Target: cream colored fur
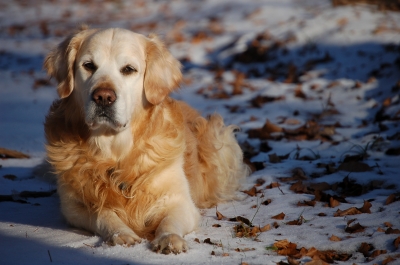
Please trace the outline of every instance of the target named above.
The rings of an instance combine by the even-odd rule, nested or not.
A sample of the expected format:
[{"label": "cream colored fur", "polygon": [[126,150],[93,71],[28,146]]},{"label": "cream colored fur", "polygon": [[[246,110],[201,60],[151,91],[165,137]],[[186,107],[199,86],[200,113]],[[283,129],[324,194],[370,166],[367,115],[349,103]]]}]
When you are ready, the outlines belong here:
[{"label": "cream colored fur", "polygon": [[[242,179],[249,173],[242,161],[242,153],[233,134],[236,127],[224,125],[222,118],[218,114],[205,119],[185,103],[172,100],[167,94],[178,88],[182,76],[179,63],[167,50],[161,41],[154,35],[148,37],[121,29],[85,29],[69,37],[47,56],[45,66],[49,74],[57,79],[60,99],[53,103],[45,122],[48,158],[57,175],[62,214],[71,225],[94,232],[112,244],[132,245],[144,238],[151,240],[154,250],[163,253],[178,253],[187,250],[187,243],[182,237],[196,228],[200,216],[198,208],[208,207],[233,199]],[[117,98],[104,106],[95,102],[95,91],[107,91]]]}]

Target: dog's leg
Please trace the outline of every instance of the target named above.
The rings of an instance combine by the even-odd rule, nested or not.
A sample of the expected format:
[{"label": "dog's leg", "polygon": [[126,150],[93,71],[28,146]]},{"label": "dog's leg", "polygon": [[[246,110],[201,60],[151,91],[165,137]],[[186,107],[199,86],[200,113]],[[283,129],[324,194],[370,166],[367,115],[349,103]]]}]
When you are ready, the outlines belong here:
[{"label": "dog's leg", "polygon": [[65,188],[59,188],[59,192],[61,201],[61,209],[64,216],[71,225],[76,227],[85,229],[99,235],[111,245],[131,245],[141,241],[141,238],[121,220],[115,212],[109,209],[104,209],[100,212],[91,213],[83,203],[74,200],[69,197]]},{"label": "dog's leg", "polygon": [[190,203],[183,203],[184,205],[178,205],[175,209],[171,210],[165,218],[161,222],[156,231],[155,238],[152,242],[153,250],[159,253],[167,254],[171,253],[177,254],[182,252],[186,252],[188,248],[187,242],[183,238],[184,235],[192,231],[196,227],[199,214],[196,208],[192,205],[190,200]]}]

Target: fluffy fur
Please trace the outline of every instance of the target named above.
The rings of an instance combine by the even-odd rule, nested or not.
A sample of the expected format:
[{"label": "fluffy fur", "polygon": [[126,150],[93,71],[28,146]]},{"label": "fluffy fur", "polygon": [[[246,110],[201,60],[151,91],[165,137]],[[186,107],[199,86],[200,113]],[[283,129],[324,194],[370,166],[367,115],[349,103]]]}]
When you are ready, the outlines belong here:
[{"label": "fluffy fur", "polygon": [[[171,99],[167,94],[178,88],[182,77],[179,62],[171,56],[161,41],[154,34],[148,37],[121,29],[84,29],[69,37],[48,55],[45,61],[45,67],[49,75],[57,79],[60,99],[54,102],[45,121],[48,159],[56,172],[62,212],[71,225],[94,232],[112,244],[132,245],[144,238],[151,240],[154,250],[164,253],[186,251],[187,245],[183,236],[196,228],[199,217],[198,208],[210,207],[222,202],[233,199],[242,179],[248,174],[248,168],[243,164],[242,153],[233,134],[235,126],[225,126],[220,115],[213,115],[207,120],[185,103]],[[96,103],[96,90],[101,96],[102,103]]]}]

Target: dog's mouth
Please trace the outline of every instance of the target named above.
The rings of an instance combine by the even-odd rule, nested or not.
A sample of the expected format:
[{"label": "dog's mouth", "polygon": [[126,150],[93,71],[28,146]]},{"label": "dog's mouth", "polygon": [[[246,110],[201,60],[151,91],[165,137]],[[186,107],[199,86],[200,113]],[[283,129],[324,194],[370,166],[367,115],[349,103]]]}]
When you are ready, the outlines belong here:
[{"label": "dog's mouth", "polygon": [[114,111],[110,108],[96,108],[93,114],[88,117],[87,121],[86,122],[89,127],[91,130],[95,130],[100,128],[103,127],[106,129],[111,129],[116,131],[120,131],[126,128],[127,124],[128,123],[122,123],[118,121],[115,117],[115,115]]}]

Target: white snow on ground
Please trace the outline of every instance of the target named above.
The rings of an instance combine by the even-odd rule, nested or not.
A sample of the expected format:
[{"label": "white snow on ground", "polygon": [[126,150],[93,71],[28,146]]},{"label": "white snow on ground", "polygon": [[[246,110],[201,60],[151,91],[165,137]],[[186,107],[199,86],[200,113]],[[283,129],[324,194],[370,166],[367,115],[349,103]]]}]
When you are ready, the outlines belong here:
[{"label": "white snow on ground", "polygon": [[[184,62],[185,85],[173,97],[186,101],[206,115],[217,112],[222,114],[226,122],[238,124],[242,129],[237,136],[242,145],[246,141],[258,151],[261,140],[248,137],[247,130],[262,127],[266,120],[288,129],[295,129],[324,111],[335,109],[337,113],[320,117],[319,122],[326,125],[340,123],[330,141],[312,140],[268,140],[271,151],[258,153],[251,158],[253,162],[262,162],[266,168],[253,173],[243,185],[243,190],[250,189],[258,178],[266,181],[259,189],[260,193],[253,197],[238,192],[241,199],[218,206],[218,211],[228,217],[242,216],[261,226],[277,222],[279,227],[262,233],[256,238],[237,237],[232,228],[238,223],[216,218],[216,209],[202,210],[202,218],[198,230],[186,235],[190,250],[180,255],[163,255],[152,252],[147,241],[129,248],[120,246],[110,247],[97,236],[69,227],[60,214],[57,194],[41,198],[19,198],[29,203],[0,202],[0,264],[241,264],[274,264],[287,259],[269,248],[277,241],[285,239],[302,247],[353,254],[350,259],[338,264],[357,263],[378,264],[390,256],[400,261],[400,249],[395,249],[392,241],[400,235],[381,232],[377,228],[386,229],[384,222],[392,223],[394,229],[400,229],[400,201],[385,205],[387,196],[400,191],[400,157],[385,155],[387,149],[400,147],[400,113],[399,86],[395,85],[400,79],[400,12],[379,11],[374,7],[364,5],[332,7],[330,1],[323,0],[189,1],[94,1],[0,1],[0,147],[21,151],[32,157],[28,159],[0,159],[0,195],[15,195],[22,191],[50,191],[56,188],[51,182],[43,180],[33,169],[45,159],[43,128],[43,121],[51,102],[57,97],[54,80],[46,85],[46,75],[42,69],[44,55],[75,28],[84,23],[97,27],[124,27],[146,34],[153,32],[160,34],[176,57]],[[325,207],[326,202],[317,202],[315,206],[297,206],[298,202],[315,198],[313,194],[297,194],[289,189],[294,182],[282,182],[278,178],[292,176],[291,170],[297,167],[302,168],[311,182],[326,182],[330,184],[341,182],[346,176],[360,184],[367,185],[375,180],[382,181],[360,196],[346,196],[347,202],[333,208]],[[285,51],[274,53],[268,61],[258,64],[230,64],[229,60],[236,54],[243,53],[258,34],[267,32],[275,40],[294,39],[285,45]],[[300,76],[301,89],[307,98],[293,96],[298,84],[284,82],[286,77],[278,73],[274,79],[269,78],[271,69],[283,68],[276,63],[294,63],[300,71],[312,59],[323,58],[327,52],[332,59],[318,64]],[[337,168],[346,155],[365,152],[369,155],[363,162],[372,167],[371,171],[355,172],[339,171],[327,175],[324,168],[317,168],[318,163],[333,163]],[[224,99],[206,97],[202,94],[214,93],[215,87],[219,84],[230,95],[235,77],[234,69],[246,72],[250,69],[260,69],[261,75],[247,76],[245,81],[252,89],[243,88],[243,93]],[[340,217],[334,217],[335,211],[363,205],[364,200],[371,200],[371,213]],[[388,250],[385,254],[368,261],[358,250],[362,242],[372,243],[375,249]],[[257,96],[284,97],[255,108],[248,102]],[[345,232],[346,223],[353,218],[366,229],[362,232],[351,234]],[[217,85],[213,66],[218,65],[227,69]],[[290,157],[279,163],[270,163],[270,154],[284,155],[290,153]],[[377,119],[376,114],[385,102],[389,102],[383,109],[388,118]],[[309,155],[317,159],[310,161],[296,160],[296,147],[300,156]],[[306,220],[301,226],[286,224],[301,216]],[[280,182],[280,188],[264,189],[270,182]],[[270,218],[282,212],[286,215],[282,221]],[[281,123],[284,118],[297,120],[295,124]],[[329,241],[332,235],[338,236],[343,241]],[[15,181],[2,177],[6,175],[16,175]],[[319,173],[320,178],[310,179],[312,173]],[[208,237],[215,245],[203,243]],[[311,257],[303,257],[300,262],[310,261]],[[272,199],[269,205],[261,205],[267,199]],[[317,216],[325,212],[325,217]]]}]

